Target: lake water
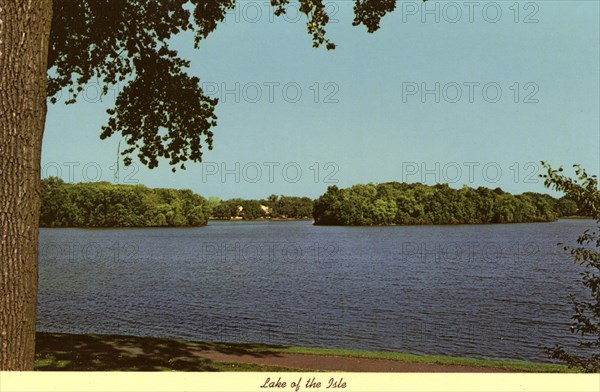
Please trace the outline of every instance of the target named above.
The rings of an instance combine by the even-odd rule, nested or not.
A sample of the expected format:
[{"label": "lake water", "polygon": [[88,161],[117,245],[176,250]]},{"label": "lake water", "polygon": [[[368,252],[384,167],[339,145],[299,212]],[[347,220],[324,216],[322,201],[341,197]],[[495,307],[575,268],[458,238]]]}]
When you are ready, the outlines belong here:
[{"label": "lake water", "polygon": [[571,311],[568,293],[585,293],[580,282],[580,269],[555,243],[573,242],[584,229],[595,227],[592,220],[561,220],[550,223],[489,225],[365,227],[321,227],[306,221],[270,222],[211,222],[203,228],[142,229],[40,229],[38,330],[49,332],[119,334],[180,338],[203,341],[248,342],[509,359],[548,361],[542,348],[560,342],[568,345],[574,341],[569,331]]}]

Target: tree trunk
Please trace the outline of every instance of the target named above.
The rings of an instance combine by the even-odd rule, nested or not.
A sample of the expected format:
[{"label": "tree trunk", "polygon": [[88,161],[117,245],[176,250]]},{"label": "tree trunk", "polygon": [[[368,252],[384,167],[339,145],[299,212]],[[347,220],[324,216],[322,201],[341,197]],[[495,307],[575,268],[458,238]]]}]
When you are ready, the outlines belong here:
[{"label": "tree trunk", "polygon": [[46,83],[47,59],[52,10],[52,0],[0,0],[0,370],[32,370],[35,350],[35,328],[37,297],[38,228],[40,204],[40,164],[41,146],[46,114]]}]

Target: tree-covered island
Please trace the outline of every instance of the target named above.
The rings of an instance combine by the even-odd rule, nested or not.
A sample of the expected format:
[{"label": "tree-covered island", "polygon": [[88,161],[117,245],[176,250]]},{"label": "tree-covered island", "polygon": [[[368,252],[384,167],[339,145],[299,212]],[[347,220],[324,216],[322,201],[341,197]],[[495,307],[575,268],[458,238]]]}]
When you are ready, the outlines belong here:
[{"label": "tree-covered island", "polygon": [[336,186],[330,186],[325,194],[315,200],[313,216],[316,225],[409,225],[432,224],[466,224],[544,222],[555,220],[559,217],[577,215],[578,209],[576,202],[567,197],[556,199],[550,195],[529,192],[518,195],[512,195],[499,188],[493,190],[485,187],[471,188],[465,185],[460,189],[454,189],[445,184],[438,184],[431,186],[418,183],[413,184],[394,182],[377,184],[357,185],[342,190]]},{"label": "tree-covered island", "polygon": [[40,222],[40,227],[157,227],[180,226],[199,226],[206,225],[210,214],[210,208],[206,199],[188,190],[157,188],[153,189],[142,185],[130,185],[112,184],[108,182],[67,183],[58,178],[50,177],[42,181],[42,203]]},{"label": "tree-covered island", "polygon": [[226,220],[287,219],[314,219],[315,225],[405,225],[545,222],[555,220],[559,217],[578,215],[578,204],[568,197],[557,199],[549,195],[529,192],[519,195],[512,195],[497,188],[493,190],[486,187],[453,189],[446,184],[429,185],[392,182],[377,184],[357,185],[344,189],[333,186],[328,188],[326,193],[314,201],[308,197],[282,196],[273,195],[261,200],[235,198],[223,201],[215,197],[205,198],[189,190],[158,188],[149,188],[143,185],[124,185],[105,182],[71,184],[53,177],[42,180],[42,207],[40,217],[40,227],[181,227],[206,225],[210,219]]},{"label": "tree-covered island", "polygon": [[242,199],[238,198],[223,201],[214,197],[205,198],[189,190],[161,188],[150,188],[143,185],[134,185],[112,184],[108,182],[67,183],[55,176],[42,180],[42,203],[40,222],[40,227],[185,227],[206,225],[209,219],[230,220],[283,219],[312,219],[313,209],[313,200],[307,197],[280,196],[272,195],[263,200]]}]

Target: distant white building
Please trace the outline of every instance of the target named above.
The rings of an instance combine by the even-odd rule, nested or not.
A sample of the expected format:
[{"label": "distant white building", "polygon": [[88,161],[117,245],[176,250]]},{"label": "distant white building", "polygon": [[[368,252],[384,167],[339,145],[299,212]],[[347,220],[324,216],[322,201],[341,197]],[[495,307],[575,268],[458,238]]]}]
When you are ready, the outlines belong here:
[{"label": "distant white building", "polygon": [[269,215],[271,214],[271,210],[268,206],[260,205],[261,210],[263,211],[265,215]]}]

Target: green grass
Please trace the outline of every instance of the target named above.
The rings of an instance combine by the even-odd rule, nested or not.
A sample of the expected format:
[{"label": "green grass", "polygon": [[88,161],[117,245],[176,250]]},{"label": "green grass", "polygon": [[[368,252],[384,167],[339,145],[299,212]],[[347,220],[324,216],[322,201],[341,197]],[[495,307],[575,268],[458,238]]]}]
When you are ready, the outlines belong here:
[{"label": "green grass", "polygon": [[474,367],[502,369],[517,372],[560,373],[577,373],[578,369],[569,369],[566,365],[546,363],[482,359],[433,355],[421,355],[393,352],[377,352],[340,349],[309,348],[303,347],[290,347],[282,350],[280,352],[294,353],[308,355],[336,356],[372,359],[391,360],[404,362],[445,365],[456,365]]},{"label": "green grass", "polygon": [[316,348],[292,346],[288,347],[268,345],[253,345],[218,343],[202,343],[217,351],[225,347],[232,349],[239,349],[245,347],[250,352],[261,352],[284,353],[308,355],[329,356],[347,357],[398,361],[403,362],[431,364],[463,366],[500,369],[518,372],[561,373],[574,373],[581,372],[581,369],[568,368],[566,365],[549,363],[518,361],[496,360],[435,355],[422,355],[394,352],[379,352],[344,349]]},{"label": "green grass", "polygon": [[196,356],[200,351],[214,351],[227,354],[249,355],[257,358],[285,353],[308,355],[350,357],[380,360],[389,360],[414,363],[467,366],[472,367],[501,369],[516,372],[571,373],[581,371],[558,364],[495,360],[442,356],[420,355],[392,352],[377,352],[341,349],[333,349],[247,344],[190,342],[185,340],[111,335],[80,335],[37,333],[35,370],[96,371],[275,371],[302,371],[302,369],[251,364],[213,361]]}]

